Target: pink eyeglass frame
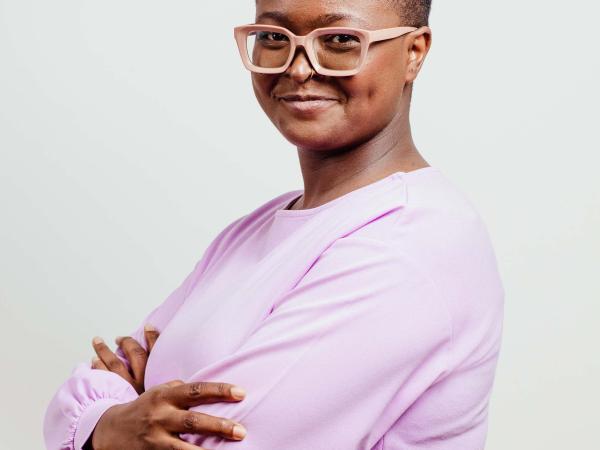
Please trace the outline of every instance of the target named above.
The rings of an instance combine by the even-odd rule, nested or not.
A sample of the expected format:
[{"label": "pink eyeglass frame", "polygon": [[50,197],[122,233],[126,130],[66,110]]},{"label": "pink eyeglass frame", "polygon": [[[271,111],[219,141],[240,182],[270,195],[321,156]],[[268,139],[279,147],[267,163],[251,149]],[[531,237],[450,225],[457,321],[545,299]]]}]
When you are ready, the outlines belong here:
[{"label": "pink eyeglass frame", "polygon": [[[363,67],[371,43],[396,38],[418,29],[414,27],[404,26],[374,30],[369,30],[347,27],[332,27],[318,28],[303,36],[296,35],[286,28],[273,25],[249,24],[235,27],[234,34],[243,63],[248,70],[259,73],[268,74],[284,73],[294,59],[296,49],[299,45],[304,48],[313,67],[317,73],[327,76],[351,76],[357,74]],[[361,53],[357,67],[350,70],[335,70],[324,68],[320,66],[312,44],[314,39],[320,35],[332,33],[343,34],[351,32],[357,35],[365,45],[361,46]],[[259,31],[257,30],[277,32],[289,37],[291,45],[290,56],[283,66],[275,68],[264,68],[254,65],[249,58],[246,39],[248,31]]]}]

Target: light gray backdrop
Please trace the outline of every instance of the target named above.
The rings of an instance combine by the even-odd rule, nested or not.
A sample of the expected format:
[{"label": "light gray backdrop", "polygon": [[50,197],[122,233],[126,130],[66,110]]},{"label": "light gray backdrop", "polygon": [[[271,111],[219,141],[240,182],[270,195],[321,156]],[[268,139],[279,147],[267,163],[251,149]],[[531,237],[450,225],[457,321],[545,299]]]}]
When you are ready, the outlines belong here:
[{"label": "light gray backdrop", "polygon": [[[233,26],[253,21],[253,1],[59,0],[0,0],[0,310],[1,368],[0,449],[41,449],[41,419],[50,397],[77,362],[91,358],[90,338],[99,334],[110,340],[128,332],[181,282],[213,238],[226,224],[280,193],[302,187],[295,149],[278,134],[261,110],[252,93],[249,76],[240,63],[232,34]],[[443,170],[471,196],[487,223],[493,238],[507,294],[504,343],[491,405],[488,450],[600,449],[598,433],[600,313],[600,245],[599,116],[598,5],[590,1],[435,1],[432,15],[433,47],[415,87],[412,118],[416,143],[429,162]]]}]

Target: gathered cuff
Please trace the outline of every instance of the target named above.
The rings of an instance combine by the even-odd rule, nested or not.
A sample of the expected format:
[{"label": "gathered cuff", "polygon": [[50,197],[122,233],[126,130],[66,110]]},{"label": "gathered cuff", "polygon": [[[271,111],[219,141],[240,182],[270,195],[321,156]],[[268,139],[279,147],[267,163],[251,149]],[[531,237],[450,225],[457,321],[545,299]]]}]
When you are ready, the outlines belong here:
[{"label": "gathered cuff", "polygon": [[124,403],[122,400],[106,398],[104,399],[99,399],[84,407],[82,413],[76,421],[73,439],[73,446],[74,450],[81,450],[91,435],[97,423],[106,410],[115,405]]}]

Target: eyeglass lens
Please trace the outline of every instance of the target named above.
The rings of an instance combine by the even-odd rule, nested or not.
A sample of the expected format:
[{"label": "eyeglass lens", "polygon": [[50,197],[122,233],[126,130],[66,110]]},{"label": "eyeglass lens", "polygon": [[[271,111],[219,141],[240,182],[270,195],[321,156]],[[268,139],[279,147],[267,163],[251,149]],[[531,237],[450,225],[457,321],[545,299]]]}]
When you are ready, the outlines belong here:
[{"label": "eyeglass lens", "polygon": [[[352,70],[357,67],[360,59],[362,45],[360,36],[350,33],[343,34],[321,34],[313,42],[313,49],[319,63],[323,68],[333,70]],[[263,68],[278,68],[283,66],[289,58],[291,49],[290,38],[285,34],[267,30],[254,30],[247,33],[247,49],[249,58],[254,65]]]}]

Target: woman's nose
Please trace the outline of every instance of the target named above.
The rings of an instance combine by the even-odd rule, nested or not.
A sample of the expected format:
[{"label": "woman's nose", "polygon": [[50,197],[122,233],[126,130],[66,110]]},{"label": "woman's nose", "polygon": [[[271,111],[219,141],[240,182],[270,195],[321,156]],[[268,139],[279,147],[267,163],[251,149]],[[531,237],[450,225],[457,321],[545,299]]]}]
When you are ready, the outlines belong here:
[{"label": "woman's nose", "polygon": [[309,60],[304,48],[298,47],[291,63],[286,72],[293,80],[300,83],[304,82],[311,77],[314,70]]}]

